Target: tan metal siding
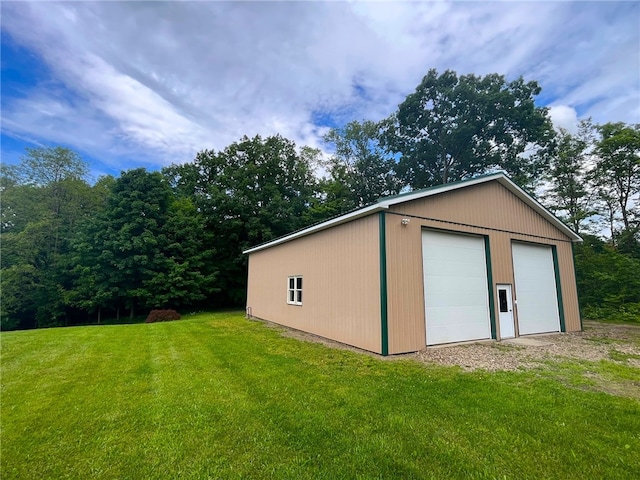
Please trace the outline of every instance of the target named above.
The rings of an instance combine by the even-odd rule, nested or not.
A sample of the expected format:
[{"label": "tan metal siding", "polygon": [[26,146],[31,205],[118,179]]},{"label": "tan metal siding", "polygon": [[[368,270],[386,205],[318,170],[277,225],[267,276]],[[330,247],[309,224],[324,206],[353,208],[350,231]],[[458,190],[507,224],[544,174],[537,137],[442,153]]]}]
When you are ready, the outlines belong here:
[{"label": "tan metal siding", "polygon": [[575,271],[573,259],[573,252],[571,244],[565,243],[557,245],[558,262],[560,273],[560,280],[562,288],[565,320],[565,325],[568,332],[581,330],[581,325],[577,289],[575,278]]},{"label": "tan metal siding", "polygon": [[[565,240],[569,240],[562,232],[532,209],[508,190],[497,182],[490,182],[469,187],[393,206],[388,210],[408,214],[412,214],[456,222],[483,226],[498,229]],[[458,228],[442,222],[440,228]]]},{"label": "tan metal siding", "polygon": [[401,225],[401,217],[387,214],[386,223],[388,312],[389,353],[393,354],[420,350],[425,347],[426,343],[422,266],[422,245],[421,228],[422,222],[412,218],[407,226]]},{"label": "tan metal siding", "polygon": [[[386,223],[387,243],[388,321],[389,329],[389,354],[414,351],[424,348],[426,343],[423,292],[421,234],[423,227],[485,235],[489,235],[490,243],[494,296],[496,283],[514,284],[511,245],[512,240],[516,240],[557,246],[566,325],[567,331],[581,330],[574,276],[571,246],[564,234],[496,181],[392,206],[389,210]],[[480,225],[488,229],[409,217],[411,222],[404,227],[401,223],[402,215],[395,215],[390,212],[431,218],[472,225]],[[496,327],[499,337],[499,326],[496,320]]]},{"label": "tan metal siding", "polygon": [[[342,225],[250,254],[249,259],[248,295],[247,304],[254,316],[315,334],[374,352],[381,353],[380,273],[378,215],[372,215]],[[295,306],[286,304],[287,276],[303,275],[303,306]]]}]

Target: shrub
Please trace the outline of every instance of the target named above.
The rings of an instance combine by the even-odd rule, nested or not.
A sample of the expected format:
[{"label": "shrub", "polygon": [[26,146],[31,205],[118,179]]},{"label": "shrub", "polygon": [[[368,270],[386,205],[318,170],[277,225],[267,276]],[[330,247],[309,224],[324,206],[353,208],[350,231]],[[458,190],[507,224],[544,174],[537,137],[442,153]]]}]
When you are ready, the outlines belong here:
[{"label": "shrub", "polygon": [[181,319],[181,315],[177,311],[173,310],[152,310],[149,314],[145,322],[146,323],[152,323],[165,321],[169,321]]},{"label": "shrub", "polygon": [[595,306],[586,306],[583,310],[583,319],[606,321],[623,322],[640,324],[640,303],[628,303],[618,306],[608,306],[606,305],[601,307]]}]

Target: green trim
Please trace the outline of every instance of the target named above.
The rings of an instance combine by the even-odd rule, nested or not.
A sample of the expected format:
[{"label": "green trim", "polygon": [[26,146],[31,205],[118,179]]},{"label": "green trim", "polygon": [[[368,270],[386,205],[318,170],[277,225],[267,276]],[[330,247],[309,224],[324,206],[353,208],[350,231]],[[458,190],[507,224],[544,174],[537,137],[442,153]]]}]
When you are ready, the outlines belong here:
[{"label": "green trim", "polygon": [[495,299],[492,272],[492,267],[490,247],[490,238],[486,234],[484,237],[486,266],[487,270],[487,275],[489,298],[490,328],[491,326],[491,338],[495,340],[497,337],[495,307]]},{"label": "green trim", "polygon": [[386,259],[386,231],[385,212],[379,212],[379,247],[380,279],[380,296],[381,318],[381,352],[383,356],[388,356],[388,324],[387,293],[387,282]]},{"label": "green trim", "polygon": [[584,331],[582,319],[582,312],[581,310],[579,294],[577,280],[577,274],[575,260],[575,245],[572,241],[571,245],[572,249],[572,258],[574,269],[574,278],[576,290],[576,298],[578,302],[578,311],[581,331]]},{"label": "green trim", "polygon": [[557,250],[557,245],[551,245],[554,266],[555,276],[557,295],[558,309],[559,313],[560,327],[561,332],[566,332],[563,298],[560,280],[560,275],[558,259]]}]

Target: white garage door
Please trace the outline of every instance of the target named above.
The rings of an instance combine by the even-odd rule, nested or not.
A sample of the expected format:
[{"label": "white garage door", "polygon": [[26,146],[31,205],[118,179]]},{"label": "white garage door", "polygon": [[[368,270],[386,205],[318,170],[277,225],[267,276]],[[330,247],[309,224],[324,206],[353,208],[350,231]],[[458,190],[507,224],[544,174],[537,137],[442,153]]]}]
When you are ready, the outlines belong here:
[{"label": "white garage door", "polygon": [[517,315],[520,335],[551,332],[556,332],[560,330],[559,313],[558,307],[554,265],[551,247],[513,243],[512,248],[517,306]]},{"label": "white garage door", "polygon": [[424,287],[427,345],[431,345],[471,340],[490,338],[490,328],[488,292],[484,239],[480,237],[431,231],[423,231],[422,238]]}]

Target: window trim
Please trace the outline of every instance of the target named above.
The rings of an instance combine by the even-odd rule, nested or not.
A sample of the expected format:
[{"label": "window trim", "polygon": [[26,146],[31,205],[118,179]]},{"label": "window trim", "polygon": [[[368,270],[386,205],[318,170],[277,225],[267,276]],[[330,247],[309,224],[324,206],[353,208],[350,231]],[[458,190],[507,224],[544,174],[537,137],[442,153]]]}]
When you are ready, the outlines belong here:
[{"label": "window trim", "polygon": [[[300,275],[287,276],[287,296],[286,298],[287,304],[291,305],[302,306],[302,297],[303,285],[302,280],[303,276]],[[293,279],[293,288],[291,288],[291,282]],[[291,300],[292,296],[293,292],[293,300]],[[298,289],[298,282],[300,287]],[[301,282],[299,284],[298,280]]]}]

